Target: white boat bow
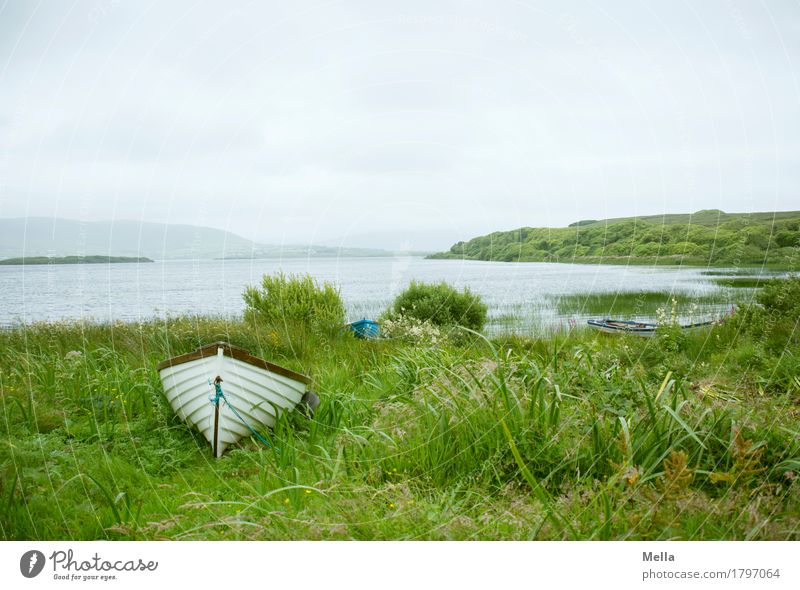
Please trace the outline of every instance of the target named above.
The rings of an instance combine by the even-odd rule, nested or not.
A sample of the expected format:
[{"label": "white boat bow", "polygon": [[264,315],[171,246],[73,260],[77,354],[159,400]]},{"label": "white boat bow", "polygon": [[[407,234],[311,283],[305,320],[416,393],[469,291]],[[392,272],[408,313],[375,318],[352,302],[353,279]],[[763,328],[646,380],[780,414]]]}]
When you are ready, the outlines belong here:
[{"label": "white boat bow", "polygon": [[[176,414],[190,425],[198,429],[211,444],[214,455],[219,458],[228,446],[251,434],[249,426],[255,429],[273,426],[282,412],[292,410],[301,402],[310,382],[308,377],[254,356],[244,349],[222,341],[199,348],[192,352],[163,361],[157,366],[167,399]],[[214,383],[219,377],[225,396],[215,404],[216,392]]]}]

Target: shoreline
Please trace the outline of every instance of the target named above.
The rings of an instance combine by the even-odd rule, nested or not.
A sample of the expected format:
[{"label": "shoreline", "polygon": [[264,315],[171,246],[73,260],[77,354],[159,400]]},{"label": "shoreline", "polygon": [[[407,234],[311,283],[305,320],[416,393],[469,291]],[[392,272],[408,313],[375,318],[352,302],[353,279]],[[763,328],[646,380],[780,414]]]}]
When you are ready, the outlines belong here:
[{"label": "shoreline", "polygon": [[572,259],[564,261],[525,259],[503,260],[435,254],[423,257],[427,260],[454,260],[480,262],[553,264],[611,266],[650,266],[655,267],[701,269],[730,269],[734,271],[738,269],[760,269],[779,272],[792,272],[796,271],[796,266],[771,263],[767,264],[753,263],[741,263],[737,265],[725,262],[711,263],[696,260],[688,263],[682,260],[678,261],[662,259],[632,258],[605,258],[599,260],[595,258],[579,259]]},{"label": "shoreline", "polygon": [[141,257],[108,256],[98,255],[90,255],[86,256],[73,256],[51,257],[41,256],[9,258],[0,260],[0,265],[5,266],[35,266],[58,265],[108,264],[152,263],[155,263],[153,259]]}]

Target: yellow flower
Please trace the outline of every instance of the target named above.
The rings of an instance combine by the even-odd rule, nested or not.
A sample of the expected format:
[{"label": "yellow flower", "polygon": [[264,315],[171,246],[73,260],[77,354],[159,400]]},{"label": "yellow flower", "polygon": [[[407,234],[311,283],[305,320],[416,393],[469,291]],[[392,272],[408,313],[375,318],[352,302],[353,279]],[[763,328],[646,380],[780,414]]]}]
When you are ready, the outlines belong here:
[{"label": "yellow flower", "polygon": [[390,509],[394,509],[395,508],[395,504],[394,503],[390,503],[389,506]]},{"label": "yellow flower", "polygon": [[289,499],[287,498],[285,499],[284,500],[284,504],[289,504]]},{"label": "yellow flower", "polygon": [[310,494],[312,493],[311,490],[306,489],[305,492],[306,494]]}]

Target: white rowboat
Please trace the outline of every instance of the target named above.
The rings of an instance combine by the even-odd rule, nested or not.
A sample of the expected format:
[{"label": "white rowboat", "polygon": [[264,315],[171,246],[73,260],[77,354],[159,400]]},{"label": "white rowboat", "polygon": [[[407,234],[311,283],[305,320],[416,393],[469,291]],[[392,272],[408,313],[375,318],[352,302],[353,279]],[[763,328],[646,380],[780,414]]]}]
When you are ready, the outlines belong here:
[{"label": "white rowboat", "polygon": [[[211,445],[215,457],[220,457],[227,447],[252,433],[248,425],[255,429],[273,426],[282,412],[293,410],[303,399],[310,381],[308,377],[254,356],[244,349],[222,342],[216,342],[199,348],[192,352],[163,361],[157,366],[167,399],[178,417],[199,430]],[[214,403],[216,379],[224,390],[224,398]]]}]

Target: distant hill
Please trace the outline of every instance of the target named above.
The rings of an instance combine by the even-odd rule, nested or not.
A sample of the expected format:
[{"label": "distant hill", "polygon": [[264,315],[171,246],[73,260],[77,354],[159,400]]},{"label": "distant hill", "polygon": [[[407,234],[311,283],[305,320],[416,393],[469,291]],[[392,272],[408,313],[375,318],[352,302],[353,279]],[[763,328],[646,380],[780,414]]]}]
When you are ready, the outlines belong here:
[{"label": "distant hill", "polygon": [[565,228],[537,228],[525,227],[514,230],[497,232],[455,244],[448,251],[428,257],[502,261],[532,261],[555,262],[720,265],[768,265],[797,268],[800,261],[800,211],[782,212],[728,213],[718,210],[702,210],[695,213],[579,221]]},{"label": "distant hill", "polygon": [[126,220],[85,222],[60,218],[29,217],[0,219],[0,258],[31,257],[86,256],[90,255],[144,257],[160,260],[167,259],[222,259],[276,257],[334,256],[378,256],[391,254],[382,250],[320,246],[261,244],[220,229],[178,224],[167,224]]},{"label": "distant hill", "polygon": [[679,214],[669,214],[621,218],[613,218],[602,220],[584,220],[573,223],[567,227],[589,227],[603,225],[607,225],[634,220],[638,222],[662,225],[671,225],[675,224],[692,225],[717,226],[728,221],[746,218],[751,221],[767,223],[771,224],[774,221],[800,218],[800,212],[795,211],[781,212],[727,213],[718,209],[705,209],[693,213]]}]

